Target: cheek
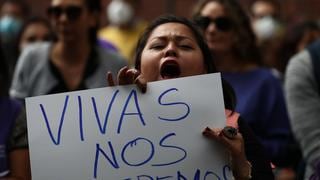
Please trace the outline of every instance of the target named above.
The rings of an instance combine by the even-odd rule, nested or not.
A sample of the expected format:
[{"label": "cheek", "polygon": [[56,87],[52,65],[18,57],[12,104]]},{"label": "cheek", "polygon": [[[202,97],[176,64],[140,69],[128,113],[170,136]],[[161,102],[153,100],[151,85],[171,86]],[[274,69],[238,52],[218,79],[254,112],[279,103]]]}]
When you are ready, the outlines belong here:
[{"label": "cheek", "polygon": [[148,82],[150,81],[154,81],[158,80],[159,75],[159,71],[160,67],[159,66],[160,60],[154,54],[150,53],[142,53],[141,60],[141,72],[144,77]]},{"label": "cheek", "polygon": [[183,63],[186,65],[184,69],[186,70],[186,74],[189,75],[196,75],[203,74],[207,71],[206,70],[204,63],[203,56],[199,54],[197,54],[195,55],[189,56],[188,61],[188,63]]},{"label": "cheek", "polygon": [[228,50],[232,49],[233,45],[235,44],[237,40],[232,34],[228,33],[223,33],[222,35],[221,33],[219,40],[213,43],[212,44],[208,43],[210,48],[218,51],[230,51]]},{"label": "cheek", "polygon": [[227,41],[225,42],[229,44],[232,46],[239,41],[238,34],[237,36],[236,32],[232,31],[228,32],[225,32],[224,35],[225,38],[223,38]]},{"label": "cheek", "polygon": [[26,46],[27,44],[27,41],[23,40],[21,43],[20,41],[19,48],[21,52]]}]

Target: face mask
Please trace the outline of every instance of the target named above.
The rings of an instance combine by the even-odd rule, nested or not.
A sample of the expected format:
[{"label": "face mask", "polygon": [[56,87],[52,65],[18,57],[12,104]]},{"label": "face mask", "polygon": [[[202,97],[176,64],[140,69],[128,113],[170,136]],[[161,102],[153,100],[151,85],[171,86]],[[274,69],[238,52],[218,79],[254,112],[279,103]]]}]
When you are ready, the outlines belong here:
[{"label": "face mask", "polygon": [[256,21],[255,20],[254,27],[255,31],[258,38],[262,40],[264,40],[272,38],[276,34],[279,29],[279,23],[274,18],[270,16],[265,16],[267,17],[263,17]]},{"label": "face mask", "polygon": [[127,3],[122,0],[113,0],[109,5],[107,9],[107,16],[111,24],[118,25],[125,25],[129,23],[132,20],[134,12],[133,13],[133,8]]},{"label": "face mask", "polygon": [[21,26],[22,26],[22,22],[19,20],[11,16],[6,16],[8,15],[4,16],[0,19],[0,31],[1,37],[4,42],[7,41],[9,41],[16,37],[16,36],[20,30]]}]

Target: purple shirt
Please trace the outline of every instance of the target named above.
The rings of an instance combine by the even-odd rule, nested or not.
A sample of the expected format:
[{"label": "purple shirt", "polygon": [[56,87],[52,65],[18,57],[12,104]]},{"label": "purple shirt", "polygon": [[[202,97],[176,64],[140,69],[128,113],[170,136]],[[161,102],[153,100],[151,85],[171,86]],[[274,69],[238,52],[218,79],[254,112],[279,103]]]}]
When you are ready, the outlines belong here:
[{"label": "purple shirt", "polygon": [[222,77],[228,82],[230,83],[236,93],[237,101],[236,111],[239,112],[246,122],[252,129],[260,141],[261,141],[270,157],[273,160],[281,158],[285,152],[286,147],[293,138],[290,127],[285,101],[281,84],[279,80],[271,74],[271,70],[264,68],[258,68],[247,72],[235,73],[222,73]]},{"label": "purple shirt", "polygon": [[8,152],[7,145],[15,119],[16,119],[21,109],[21,104],[18,100],[13,100],[7,97],[0,97],[0,177],[2,177],[9,173],[8,166]]}]

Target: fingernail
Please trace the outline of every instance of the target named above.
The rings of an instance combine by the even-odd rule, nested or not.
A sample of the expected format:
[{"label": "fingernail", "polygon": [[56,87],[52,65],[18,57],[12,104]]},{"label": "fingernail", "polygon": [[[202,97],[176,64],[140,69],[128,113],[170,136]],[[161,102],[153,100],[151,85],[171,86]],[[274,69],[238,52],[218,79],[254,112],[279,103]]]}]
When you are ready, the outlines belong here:
[{"label": "fingernail", "polygon": [[146,86],[143,86],[141,89],[142,93],[146,93]]}]

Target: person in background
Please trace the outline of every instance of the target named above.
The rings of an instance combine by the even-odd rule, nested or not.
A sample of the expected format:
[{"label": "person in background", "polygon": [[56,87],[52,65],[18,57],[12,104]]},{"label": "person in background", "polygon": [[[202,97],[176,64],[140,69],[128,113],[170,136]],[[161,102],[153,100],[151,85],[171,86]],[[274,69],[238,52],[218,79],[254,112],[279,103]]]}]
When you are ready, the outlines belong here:
[{"label": "person in background", "polygon": [[110,24],[106,27],[102,28],[99,32],[99,38],[109,41],[114,44],[122,55],[128,60],[129,66],[134,66],[133,62],[134,48],[140,35],[145,28],[147,23],[137,17],[137,9],[139,6],[140,0],[112,0],[107,8],[107,17]]},{"label": "person in background", "polygon": [[309,21],[305,21],[295,26],[293,31],[297,33],[296,38],[296,52],[299,52],[303,50],[309,45],[316,41],[320,36],[320,27],[318,23],[314,21],[310,20]]},{"label": "person in background", "polygon": [[262,55],[262,64],[272,69],[273,74],[281,80],[283,79],[283,75],[279,66],[281,62],[281,57],[277,54],[281,48],[281,43],[283,40],[285,34],[286,28],[285,24],[282,20],[281,11],[281,5],[279,1],[275,0],[254,0],[250,7],[251,23],[254,31],[257,37],[258,46]]},{"label": "person in background", "polygon": [[107,50],[113,51],[114,52],[118,52],[118,50],[116,46],[109,41],[105,40],[100,38],[99,40],[98,38],[98,43],[99,45]]},{"label": "person in background", "polygon": [[236,111],[240,113],[246,122],[252,129],[263,145],[273,163],[280,167],[295,166],[300,159],[300,154],[299,147],[294,140],[289,122],[285,101],[281,84],[279,80],[272,74],[270,69],[261,66],[261,57],[254,32],[252,31],[250,20],[240,5],[236,0],[202,0],[196,4],[193,16],[196,23],[202,28],[206,40],[214,58],[213,60],[216,65],[218,71],[222,72],[222,77],[234,88],[237,99],[237,104]]},{"label": "person in background", "polygon": [[[114,81],[111,72],[107,75],[109,84],[118,85],[133,84],[135,83],[144,91],[147,84],[145,83],[183,77],[205,74],[217,72],[209,49],[196,25],[184,18],[180,18],[175,16],[167,15],[155,19],[147,28],[139,40],[136,48],[135,65],[135,69],[123,68],[119,71],[117,80]],[[223,88],[225,107],[233,112],[226,117],[230,118],[233,117],[236,121],[235,125],[239,130],[238,134],[236,129],[233,137],[229,136],[223,129],[215,129],[207,127],[203,132],[203,135],[211,140],[219,142],[226,147],[230,154],[231,166],[235,179],[244,180],[250,179],[269,180],[273,179],[273,175],[271,170],[270,163],[265,158],[263,148],[238,113],[234,112],[235,102],[235,98],[232,88],[223,80]]]},{"label": "person in background", "polygon": [[291,28],[287,28],[287,32],[284,37],[281,47],[277,53],[280,58],[278,69],[279,69],[281,74],[284,74],[286,69],[287,64],[290,58],[294,55],[303,50],[310,44],[317,40],[320,36],[320,28],[316,21],[308,20],[296,24]]},{"label": "person in background", "polygon": [[280,3],[275,0],[255,0],[251,5],[251,9],[252,23],[254,31],[256,34],[260,43],[263,43],[263,41],[274,38],[280,35],[280,33],[283,33],[283,29],[282,22],[280,16]]},{"label": "person in background", "polygon": [[16,63],[18,56],[18,51],[19,51],[16,46],[17,37],[26,17],[28,17],[29,13],[29,9],[26,3],[22,0],[4,0],[1,5],[0,14],[0,33],[2,50],[4,54],[4,56],[7,62],[7,64],[9,71],[9,81],[11,81],[12,76]]},{"label": "person in background", "polygon": [[[305,163],[305,171],[303,179],[308,180],[318,180],[320,177],[320,123],[319,119],[320,113],[320,96],[319,92],[320,82],[315,71],[318,71],[319,67],[315,65],[314,61],[319,61],[319,55],[316,60],[311,58],[313,58],[309,50],[304,49],[292,57],[289,62],[287,68],[285,75],[285,90],[288,107],[292,128],[296,138],[300,144],[302,150]],[[310,47],[313,46],[315,51],[320,51],[320,39],[313,43]]]},{"label": "person in background", "polygon": [[20,53],[27,47],[25,46],[38,42],[49,42],[54,40],[54,35],[50,24],[49,21],[43,18],[39,17],[33,17],[29,19],[23,24],[23,25],[18,35],[17,41],[17,45]]},{"label": "person in background", "polygon": [[10,95],[14,98],[21,99],[32,96],[95,88],[101,87],[105,87],[105,81],[103,77],[107,71],[117,72],[121,68],[126,65],[126,61],[117,54],[107,51],[98,45],[97,40],[97,30],[99,26],[100,4],[100,0],[52,0],[48,10],[48,14],[54,33],[56,34],[57,40],[51,43],[40,43],[27,47],[20,56],[14,76],[10,91]]},{"label": "person in background", "polygon": [[9,76],[7,66],[0,48],[0,179],[10,180],[14,180],[19,179],[27,180],[31,179],[29,158],[27,138],[27,134],[26,119],[22,117],[24,113],[21,102],[10,98],[8,93],[9,83]]}]

